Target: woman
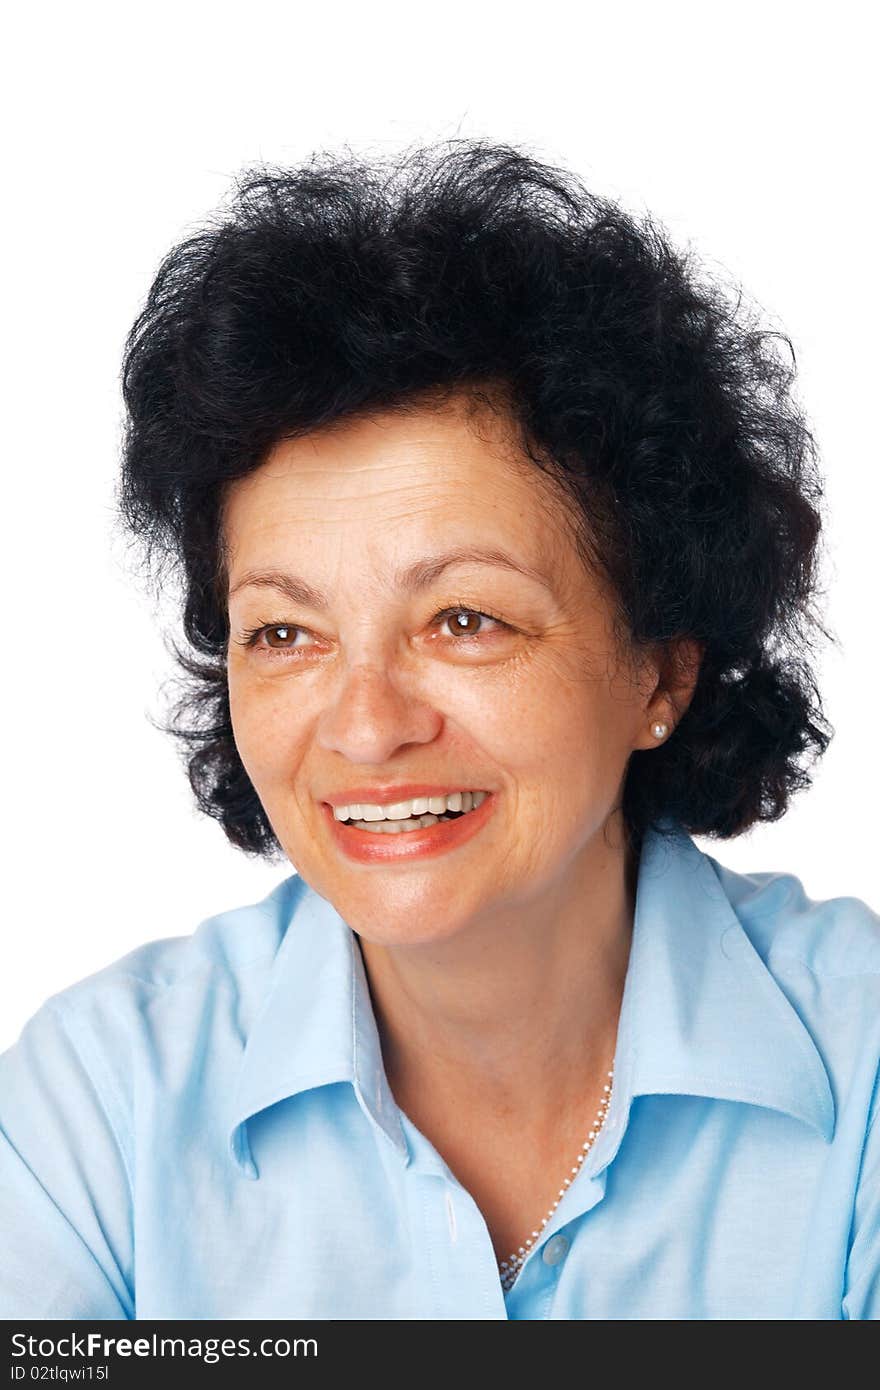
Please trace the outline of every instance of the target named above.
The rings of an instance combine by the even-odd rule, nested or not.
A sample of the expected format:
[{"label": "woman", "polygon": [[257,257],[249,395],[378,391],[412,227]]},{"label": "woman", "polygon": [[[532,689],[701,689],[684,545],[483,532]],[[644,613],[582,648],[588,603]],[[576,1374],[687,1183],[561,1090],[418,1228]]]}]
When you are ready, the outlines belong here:
[{"label": "woman", "polygon": [[236,847],[295,867],[262,902],[206,919],[194,933],[151,942],[49,999],[1,1061],[3,1315],[51,1318],[872,1318],[880,1316],[879,917],[852,896],[812,902],[792,873],[736,874],[696,848],[692,834],[726,839],[781,816],[830,738],[809,664],[821,488],[785,354],[646,219],[641,223],[520,150],[460,139],[384,167],[348,157],[244,176],[225,215],[169,252],[127,342],[121,514],[160,576],[171,565],[184,582],[187,692],[168,727],[184,741],[197,802]]}]

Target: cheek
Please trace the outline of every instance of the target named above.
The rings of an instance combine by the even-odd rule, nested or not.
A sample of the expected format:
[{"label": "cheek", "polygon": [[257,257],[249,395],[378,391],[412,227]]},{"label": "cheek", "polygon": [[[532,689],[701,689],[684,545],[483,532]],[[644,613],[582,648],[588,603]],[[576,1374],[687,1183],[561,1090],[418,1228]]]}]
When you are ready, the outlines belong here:
[{"label": "cheek", "polygon": [[278,684],[255,682],[237,677],[230,672],[228,684],[231,722],[237,751],[250,778],[258,792],[285,776],[289,777],[289,770],[295,763],[296,751],[302,740],[302,714]]},{"label": "cheek", "polygon": [[467,724],[471,730],[479,729],[481,743],[504,765],[530,779],[550,782],[575,772],[582,781],[585,772],[608,752],[608,694],[603,683],[566,670],[548,671],[545,666],[483,691],[478,710],[472,700]]},{"label": "cheek", "polygon": [[616,801],[627,758],[628,706],[609,680],[557,665],[551,680],[544,671],[540,680],[523,680],[507,688],[505,696],[487,716],[482,745],[515,792],[514,821],[522,833],[513,836],[507,848],[513,865],[527,865],[527,875],[537,885],[544,882],[550,867],[568,859],[595,833]]}]

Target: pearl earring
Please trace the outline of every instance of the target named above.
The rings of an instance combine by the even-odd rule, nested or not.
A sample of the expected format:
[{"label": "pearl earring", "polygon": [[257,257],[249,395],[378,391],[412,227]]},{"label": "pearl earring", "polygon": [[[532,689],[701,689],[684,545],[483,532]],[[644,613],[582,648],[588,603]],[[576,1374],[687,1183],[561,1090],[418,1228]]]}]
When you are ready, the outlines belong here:
[{"label": "pearl earring", "polygon": [[652,732],[656,738],[661,739],[668,733],[668,727],[665,723],[659,722],[652,725]]}]

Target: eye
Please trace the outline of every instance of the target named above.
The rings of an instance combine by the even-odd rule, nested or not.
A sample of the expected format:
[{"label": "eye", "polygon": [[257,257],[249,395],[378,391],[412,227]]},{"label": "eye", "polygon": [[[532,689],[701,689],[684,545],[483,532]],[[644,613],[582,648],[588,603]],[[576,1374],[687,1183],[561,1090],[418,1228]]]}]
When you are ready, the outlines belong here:
[{"label": "eye", "polygon": [[[302,649],[303,644],[292,645],[298,635],[307,636],[306,630],[291,624],[262,624],[254,628],[243,631],[238,639],[239,644],[248,648],[256,648],[270,654],[276,654],[283,657],[288,653]],[[277,644],[271,643],[264,644],[261,640],[265,634],[267,638],[270,634],[278,636],[279,640]]]},{"label": "eye", "polygon": [[454,635],[454,640],[468,639],[492,635],[482,630],[486,621],[497,624],[505,628],[509,626],[503,620],[483,610],[473,610],[461,605],[442,610],[435,617],[433,621],[442,625],[452,622],[452,628],[447,630],[450,635]]}]

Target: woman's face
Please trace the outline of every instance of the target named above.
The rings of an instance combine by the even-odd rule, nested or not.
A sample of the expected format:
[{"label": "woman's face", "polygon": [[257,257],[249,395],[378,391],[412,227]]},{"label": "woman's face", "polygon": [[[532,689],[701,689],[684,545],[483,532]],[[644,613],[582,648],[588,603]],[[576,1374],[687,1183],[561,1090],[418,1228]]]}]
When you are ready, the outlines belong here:
[{"label": "woman's face", "polygon": [[[409,414],[381,413],[279,444],[259,470],[231,486],[223,526],[229,553],[229,693],[236,746],[274,830],[295,869],[364,937],[385,945],[444,939],[493,914],[535,910],[598,863],[604,826],[619,801],[628,758],[634,749],[655,746],[650,723],[669,712],[656,704],[657,670],[649,663],[631,669],[613,642],[611,600],[584,566],[547,479],[507,443],[501,418],[483,413],[478,435],[457,405]],[[404,784],[491,793],[484,803],[447,827],[389,834],[342,826],[325,803],[388,803],[405,801]],[[460,559],[439,563],[455,549],[496,553],[496,560]]]}]

